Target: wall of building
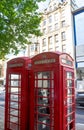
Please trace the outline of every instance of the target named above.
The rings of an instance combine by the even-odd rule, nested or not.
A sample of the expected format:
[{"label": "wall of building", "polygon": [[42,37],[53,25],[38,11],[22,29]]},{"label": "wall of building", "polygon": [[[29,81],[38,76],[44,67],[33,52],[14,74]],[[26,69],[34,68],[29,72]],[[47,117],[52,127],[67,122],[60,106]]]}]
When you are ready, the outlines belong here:
[{"label": "wall of building", "polygon": [[[73,4],[76,1],[72,0],[73,2],[73,3],[69,0],[65,0],[64,2],[60,2],[55,0],[51,0],[47,8],[48,9],[45,9],[43,13],[43,17],[40,27],[41,31],[43,34],[43,36],[39,37],[38,38],[38,43],[40,44],[36,45],[37,47],[38,45],[38,50],[39,51],[35,52],[35,45],[34,44],[29,46],[29,56],[32,56],[40,52],[51,51],[56,51],[65,52],[69,54],[74,58],[74,44],[73,25],[73,21],[72,17],[73,19],[72,12],[74,8],[75,10],[75,4]],[[33,50],[31,49],[34,48]]]}]

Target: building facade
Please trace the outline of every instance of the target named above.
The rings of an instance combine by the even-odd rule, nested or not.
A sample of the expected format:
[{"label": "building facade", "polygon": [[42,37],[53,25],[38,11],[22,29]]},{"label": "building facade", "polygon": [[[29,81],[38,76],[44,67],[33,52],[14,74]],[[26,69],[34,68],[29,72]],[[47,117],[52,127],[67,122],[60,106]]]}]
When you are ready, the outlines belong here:
[{"label": "building facade", "polygon": [[42,52],[49,51],[56,51],[65,52],[69,54],[74,58],[74,41],[73,20],[73,16],[72,11],[76,9],[76,7],[75,0],[66,0],[62,1],[56,0],[50,0],[48,7],[43,11],[43,16],[42,21],[40,25],[40,28],[43,35],[41,37],[35,38],[33,36],[33,41],[31,45],[29,45],[28,50],[28,56],[32,57],[32,56]]},{"label": "building facade", "polygon": [[76,73],[77,71],[76,75],[77,73],[76,77],[77,81],[76,79],[77,83],[76,81],[77,91],[81,92],[79,91],[83,91],[84,94],[84,35],[83,37],[84,33],[84,26],[83,28],[84,21],[84,5],[82,5],[83,7],[79,8],[73,12],[74,20],[74,29],[75,41],[76,51],[75,49],[76,55],[75,54],[76,58]]}]

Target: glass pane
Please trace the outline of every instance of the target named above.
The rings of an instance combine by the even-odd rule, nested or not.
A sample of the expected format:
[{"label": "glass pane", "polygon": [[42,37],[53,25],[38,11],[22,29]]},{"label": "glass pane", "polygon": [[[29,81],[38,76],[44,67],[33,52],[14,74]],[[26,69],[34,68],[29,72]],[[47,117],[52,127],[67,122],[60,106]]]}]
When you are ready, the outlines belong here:
[{"label": "glass pane", "polygon": [[21,75],[17,74],[11,74],[9,77],[9,79],[11,79],[10,83],[9,81],[10,86],[16,86],[17,87],[21,85],[21,83],[20,85],[21,81],[20,83]]},{"label": "glass pane", "polygon": [[10,96],[10,100],[14,101],[18,101],[18,99],[21,100],[18,98],[21,98],[17,96],[19,95],[15,95],[11,94]]},{"label": "glass pane", "polygon": [[72,119],[72,115],[69,115],[67,118],[67,122],[69,123]]},{"label": "glass pane", "polygon": [[10,102],[10,107],[13,108],[18,109],[19,105],[19,103],[17,102]]},{"label": "glass pane", "polygon": [[43,104],[44,106],[44,104],[48,105],[49,103],[49,99],[44,97],[38,97],[38,104]]},{"label": "glass pane", "polygon": [[10,116],[10,122],[18,122],[18,117]]},{"label": "glass pane", "polygon": [[46,116],[40,116],[40,113],[38,116],[38,120],[43,123],[45,120],[45,123],[50,124],[50,117]]},{"label": "glass pane", "polygon": [[67,72],[67,79],[72,79],[72,72]]},{"label": "glass pane", "polygon": [[[47,125],[43,124],[38,123],[38,130],[50,130],[50,126],[45,126]],[[41,123],[45,123],[46,121],[45,120]]]},{"label": "glass pane", "polygon": [[13,110],[11,107],[10,110],[10,114],[13,115],[18,116],[18,110]]},{"label": "glass pane", "polygon": [[72,88],[68,88],[67,93],[67,95],[72,95]]},{"label": "glass pane", "polygon": [[16,74],[11,74],[11,79],[20,79],[22,77],[20,75]]},{"label": "glass pane", "polygon": [[72,111],[72,106],[69,106],[67,109],[67,114],[71,113]]},{"label": "glass pane", "polygon": [[[10,121],[10,130],[19,130],[19,128],[18,124],[12,123]],[[16,123],[17,123],[17,122],[16,121]]]},{"label": "glass pane", "polygon": [[67,87],[72,87],[72,80],[67,80]]},{"label": "glass pane", "polygon": [[67,98],[67,103],[68,105],[72,103],[72,98]]},{"label": "glass pane", "polygon": [[42,79],[42,72],[39,72],[38,75],[38,79]]},{"label": "glass pane", "polygon": [[51,72],[47,71],[45,72],[41,72],[35,73],[35,80],[36,78],[41,79],[48,79],[53,78],[53,72],[49,73]]},{"label": "glass pane", "polygon": [[50,72],[43,72],[43,79],[49,79],[50,77]]},{"label": "glass pane", "polygon": [[14,80],[16,81],[11,80],[11,86],[17,86],[18,88],[19,84],[19,81]]},{"label": "glass pane", "polygon": [[47,89],[39,89],[38,92],[38,96],[44,96],[48,97],[50,95],[50,91]]},{"label": "glass pane", "polygon": [[18,93],[19,91],[18,92],[19,88],[12,88],[11,86],[11,93],[15,92]]},{"label": "glass pane", "polygon": [[[50,114],[50,108],[48,106],[44,107],[43,106],[39,106],[37,111],[41,114],[46,114]],[[43,115],[41,115],[41,116],[42,116]]]}]

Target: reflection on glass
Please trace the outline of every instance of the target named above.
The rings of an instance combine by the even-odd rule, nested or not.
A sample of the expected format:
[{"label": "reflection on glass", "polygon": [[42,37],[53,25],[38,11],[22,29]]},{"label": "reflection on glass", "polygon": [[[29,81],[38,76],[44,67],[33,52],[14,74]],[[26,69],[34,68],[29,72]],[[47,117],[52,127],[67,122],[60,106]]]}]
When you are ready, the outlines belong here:
[{"label": "reflection on glass", "polygon": [[72,72],[67,72],[67,79],[72,79]]},{"label": "reflection on glass", "polygon": [[19,84],[19,81],[14,80],[16,81],[11,80],[11,86],[17,86],[18,88]]},{"label": "reflection on glass", "polygon": [[67,104],[71,104],[72,102],[72,98],[67,98]]},{"label": "reflection on glass", "polygon": [[72,106],[69,106],[67,109],[67,114],[71,113],[72,111]]},{"label": "reflection on glass", "polygon": [[38,96],[49,96],[50,92],[48,89],[39,89],[38,92]]},{"label": "reflection on glass", "polygon": [[46,116],[40,116],[40,113],[38,116],[39,121],[42,122],[45,120],[45,123],[50,124],[50,117]]},{"label": "reflection on glass", "polygon": [[10,122],[18,122],[18,117],[10,116]]},{"label": "reflection on glass", "polygon": [[19,88],[12,88],[11,86],[11,93],[14,92],[18,93],[19,91],[18,92]]},{"label": "reflection on glass", "polygon": [[[40,88],[50,88],[50,80],[37,80],[39,81],[35,81],[35,86],[38,86]],[[36,85],[36,83],[37,83],[37,84]]]},{"label": "reflection on glass", "polygon": [[67,95],[72,95],[72,88],[68,88],[67,93]]},{"label": "reflection on glass", "polygon": [[67,80],[67,87],[72,87],[72,80]]},{"label": "reflection on glass", "polygon": [[53,72],[47,71],[43,72],[41,72],[35,73],[35,79],[48,79],[52,78],[53,80],[54,75],[53,77]]},{"label": "reflection on glass", "polygon": [[67,122],[69,123],[72,119],[72,115],[69,115],[67,118]]},{"label": "reflection on glass", "polygon": [[18,95],[15,95],[11,94],[10,96],[10,100],[14,101],[18,101],[18,97],[19,99]]},{"label": "reflection on glass", "polygon": [[44,124],[42,124],[47,122],[44,120],[41,125],[39,122],[37,128],[38,126],[38,130],[53,130],[49,127],[51,126],[47,126]]},{"label": "reflection on glass", "polygon": [[20,79],[22,77],[18,74],[11,74],[11,79]]},{"label": "reflection on glass", "polygon": [[13,115],[18,116],[18,110],[13,110],[11,107],[10,110],[10,114]]},{"label": "reflection on glass", "polygon": [[40,97],[38,99],[38,104],[43,104],[44,106],[44,104],[48,105],[49,103],[48,99],[49,100],[50,99],[43,97],[44,98]]},{"label": "reflection on glass", "polygon": [[[50,109],[47,105],[46,107],[40,106],[39,108],[38,106],[38,111],[40,114],[50,114]],[[41,116],[42,116],[43,115],[41,115]]]},{"label": "reflection on glass", "polygon": [[13,108],[18,109],[19,105],[18,102],[10,102],[10,107]]},{"label": "reflection on glass", "polygon": [[10,81],[9,84],[10,86],[14,87],[14,86],[16,87],[20,86],[21,80],[20,82],[21,76],[22,75],[16,74],[11,74],[10,76],[9,74],[9,79],[12,79],[10,80],[12,81],[8,80]]}]

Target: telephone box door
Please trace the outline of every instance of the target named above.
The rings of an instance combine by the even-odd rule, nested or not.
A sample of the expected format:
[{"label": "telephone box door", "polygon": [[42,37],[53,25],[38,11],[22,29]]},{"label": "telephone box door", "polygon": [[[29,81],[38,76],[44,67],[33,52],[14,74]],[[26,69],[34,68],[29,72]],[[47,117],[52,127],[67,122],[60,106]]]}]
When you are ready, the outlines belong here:
[{"label": "telephone box door", "polygon": [[35,72],[35,95],[34,93],[35,97],[35,104],[34,109],[35,107],[34,116],[34,126],[35,130],[54,130],[54,71],[46,71],[48,70],[44,71]]},{"label": "telephone box door", "polygon": [[74,85],[74,70],[73,69],[65,68],[63,70],[63,76],[64,74],[63,79],[63,83],[64,81],[63,86],[63,92],[64,98],[63,96],[64,102],[64,106],[63,109],[64,107],[63,111],[64,109],[63,124],[64,128],[62,129],[67,130],[75,130],[75,93],[74,88],[75,90]]},{"label": "telephone box door", "polygon": [[6,107],[7,105],[6,110],[6,116],[7,114],[6,119],[7,123],[6,124],[6,130],[8,127],[8,130],[20,130],[20,124],[21,126],[20,122],[21,116],[20,118],[20,113],[21,109],[20,111],[21,107],[21,72],[16,73],[14,72],[15,73],[10,73],[8,76],[8,84],[10,87],[8,89],[9,92],[6,94],[7,102]]}]

